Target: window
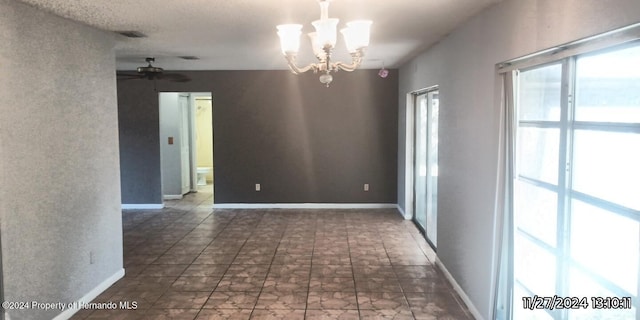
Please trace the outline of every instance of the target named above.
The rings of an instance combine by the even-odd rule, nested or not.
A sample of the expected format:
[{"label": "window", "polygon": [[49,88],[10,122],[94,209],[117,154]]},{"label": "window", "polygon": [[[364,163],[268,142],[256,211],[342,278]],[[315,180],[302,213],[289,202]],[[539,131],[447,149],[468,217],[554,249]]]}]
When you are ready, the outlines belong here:
[{"label": "window", "polygon": [[[640,44],[636,42],[609,50],[569,57],[562,60],[518,71],[516,79],[515,96],[517,115],[513,215],[513,293],[512,307],[514,319],[640,319],[639,263],[640,259]],[[589,307],[585,309],[525,310],[523,298],[536,296],[586,297]],[[592,297],[630,297],[630,307],[615,309],[595,309]]]}]

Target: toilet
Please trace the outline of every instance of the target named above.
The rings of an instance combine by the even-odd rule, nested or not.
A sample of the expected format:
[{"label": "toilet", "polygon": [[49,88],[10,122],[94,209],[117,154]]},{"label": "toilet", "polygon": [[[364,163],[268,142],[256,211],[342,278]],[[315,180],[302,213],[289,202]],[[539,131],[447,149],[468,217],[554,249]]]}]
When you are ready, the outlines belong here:
[{"label": "toilet", "polygon": [[202,186],[207,185],[206,176],[211,172],[211,168],[209,167],[197,167],[197,185]]}]

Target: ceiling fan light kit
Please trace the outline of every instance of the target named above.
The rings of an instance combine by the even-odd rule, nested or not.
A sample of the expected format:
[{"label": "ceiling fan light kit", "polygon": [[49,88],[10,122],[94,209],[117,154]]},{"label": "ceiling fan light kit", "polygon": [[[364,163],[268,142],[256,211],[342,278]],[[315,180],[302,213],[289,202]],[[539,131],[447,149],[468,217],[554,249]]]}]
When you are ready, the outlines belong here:
[{"label": "ceiling fan light kit", "polygon": [[157,78],[163,73],[164,69],[157,67],[152,66],[151,62],[155,62],[155,58],[149,57],[145,59],[148,64],[148,66],[138,67],[137,69],[137,73],[143,75],[144,75],[149,79],[153,79]]},{"label": "ceiling fan light kit", "polygon": [[331,73],[341,70],[351,72],[359,67],[364,56],[364,49],[369,46],[371,20],[359,20],[346,23],[346,28],[341,29],[345,44],[351,56],[351,63],[331,62],[331,54],[337,42],[337,26],[340,19],[333,18],[329,18],[328,13],[329,4],[331,0],[318,0],[321,11],[321,19],[311,22],[316,31],[308,34],[310,38],[314,54],[319,62],[310,64],[304,67],[300,67],[296,65],[296,58],[299,51],[302,25],[298,24],[285,24],[277,26],[277,33],[280,39],[281,48],[289,67],[294,74],[300,74],[311,70],[315,73],[321,72],[320,81],[328,87],[333,79]]}]

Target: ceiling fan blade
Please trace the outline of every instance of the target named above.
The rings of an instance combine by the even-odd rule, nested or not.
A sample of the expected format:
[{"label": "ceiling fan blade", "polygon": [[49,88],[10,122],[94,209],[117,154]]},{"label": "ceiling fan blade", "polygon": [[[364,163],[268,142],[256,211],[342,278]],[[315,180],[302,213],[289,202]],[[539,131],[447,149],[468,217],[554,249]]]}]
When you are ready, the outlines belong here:
[{"label": "ceiling fan blade", "polygon": [[135,73],[117,72],[117,80],[126,80],[143,79],[144,77],[145,76],[137,73]]},{"label": "ceiling fan blade", "polygon": [[161,77],[161,79],[164,79],[175,82],[187,82],[191,80],[189,77],[183,74],[177,73],[163,73]]}]

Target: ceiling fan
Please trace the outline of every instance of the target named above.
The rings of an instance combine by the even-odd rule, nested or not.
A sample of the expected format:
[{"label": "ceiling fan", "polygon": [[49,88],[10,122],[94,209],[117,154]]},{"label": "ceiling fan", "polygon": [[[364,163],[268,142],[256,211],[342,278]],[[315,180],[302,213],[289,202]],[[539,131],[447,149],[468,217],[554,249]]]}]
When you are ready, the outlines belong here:
[{"label": "ceiling fan", "polygon": [[142,66],[137,68],[136,72],[117,72],[117,80],[133,80],[137,79],[158,80],[165,80],[177,82],[187,82],[191,80],[190,78],[185,75],[178,73],[165,73],[163,68],[153,66],[151,62],[155,62],[155,57],[148,57],[144,60],[149,64],[146,66]]}]

